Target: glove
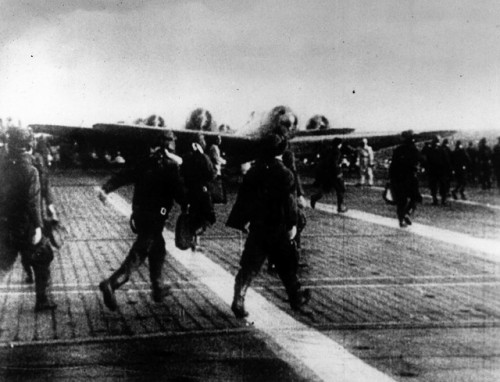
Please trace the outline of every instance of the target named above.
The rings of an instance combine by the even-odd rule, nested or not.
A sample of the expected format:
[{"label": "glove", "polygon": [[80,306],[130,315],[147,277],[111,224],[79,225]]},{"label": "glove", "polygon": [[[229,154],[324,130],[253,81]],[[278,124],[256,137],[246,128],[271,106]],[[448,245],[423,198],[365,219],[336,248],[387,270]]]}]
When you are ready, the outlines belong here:
[{"label": "glove", "polygon": [[133,233],[137,233],[137,229],[135,219],[134,221],[133,215],[130,219],[129,224],[131,229]]},{"label": "glove", "polygon": [[204,154],[203,149],[200,144],[196,143],[192,143],[192,147],[193,151],[199,151],[197,152]]},{"label": "glove", "polygon": [[41,227],[37,227],[35,230],[34,234],[32,238],[32,244],[35,245],[36,245],[41,241],[42,237],[42,231]]},{"label": "glove", "polygon": [[54,204],[51,204],[47,206],[48,214],[51,219],[51,220],[56,222],[59,221],[56,211],[53,205]]},{"label": "glove", "polygon": [[304,197],[302,195],[298,197],[297,201],[298,207],[303,208],[306,206],[306,202]]},{"label": "glove", "polygon": [[98,195],[97,195],[100,201],[104,204],[106,204],[107,199],[107,195],[105,191],[102,188],[98,190]]}]

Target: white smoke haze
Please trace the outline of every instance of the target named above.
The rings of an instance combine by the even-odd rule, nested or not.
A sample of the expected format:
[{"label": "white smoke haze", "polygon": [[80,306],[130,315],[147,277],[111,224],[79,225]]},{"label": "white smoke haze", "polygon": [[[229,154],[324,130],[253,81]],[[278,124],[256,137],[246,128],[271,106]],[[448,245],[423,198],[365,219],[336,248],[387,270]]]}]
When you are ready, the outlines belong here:
[{"label": "white smoke haze", "polygon": [[0,0],[0,115],[21,119],[26,123],[56,123],[88,126],[98,122],[130,121],[153,114],[162,115],[168,126],[181,127],[191,111],[200,106],[210,110],[218,124],[226,123],[235,128],[243,126],[252,111],[262,111],[284,103],[296,111],[302,128],[313,114],[325,114],[334,127],[353,127],[360,130],[445,129],[500,129],[500,103],[500,3],[493,1],[437,1],[361,0],[353,1],[259,0],[251,2],[202,1],[31,1]]}]

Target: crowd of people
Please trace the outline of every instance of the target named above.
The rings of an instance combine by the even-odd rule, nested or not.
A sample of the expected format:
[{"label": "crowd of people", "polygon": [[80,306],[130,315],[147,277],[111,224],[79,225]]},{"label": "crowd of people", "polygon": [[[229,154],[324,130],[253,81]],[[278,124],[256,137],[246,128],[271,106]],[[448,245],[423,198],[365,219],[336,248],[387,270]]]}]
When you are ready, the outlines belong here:
[{"label": "crowd of people", "polygon": [[[163,284],[162,272],[166,254],[163,227],[175,203],[179,205],[182,213],[189,216],[189,230],[193,237],[193,251],[199,243],[198,239],[216,220],[211,184],[222,180],[225,161],[219,136],[207,146],[203,133],[197,134],[181,157],[176,154],[175,143],[176,138],[171,130],[163,130],[145,160],[123,167],[101,186],[97,197],[105,203],[108,194],[125,185],[134,186],[130,227],[137,237],[119,268],[99,284],[105,305],[112,311],[119,309],[115,292],[128,281],[133,271],[148,259],[152,300],[160,304],[168,293]],[[278,275],[284,285],[292,309],[300,309],[310,300],[310,290],[302,288],[298,274],[299,267],[308,265],[301,258],[301,233],[306,224],[304,190],[289,143],[291,126],[297,125],[297,116],[288,108],[280,105],[271,112],[264,134],[260,139],[257,156],[249,171],[245,174],[226,223],[228,227],[245,232],[247,236],[234,286],[234,296],[231,308],[237,318],[247,317],[244,295],[267,259],[269,269]],[[37,144],[30,129],[10,126],[0,153],[0,276],[10,271],[19,255],[26,274],[26,282],[35,284],[36,297],[35,311],[56,309],[49,292],[50,266],[53,256],[53,248],[43,228],[45,218],[58,221],[47,170],[49,149],[42,139]],[[411,130],[402,133],[402,143],[394,149],[388,175],[400,228],[412,225],[411,218],[422,199],[419,188],[420,171],[426,175],[434,204],[446,204],[449,197],[466,199],[465,189],[468,182],[478,180],[484,189],[491,187],[493,172],[500,188],[500,138],[492,151],[483,138],[476,149],[470,145],[465,149],[460,141],[456,141],[454,150],[450,149],[448,140],[435,137],[419,151]],[[312,194],[310,204],[313,209],[325,193],[336,192],[338,214],[347,212],[341,150],[343,141],[336,137],[320,156],[315,175],[316,192]],[[364,138],[356,154],[359,167],[359,185],[373,186],[374,152]],[[451,187],[453,178],[456,186]]]},{"label": "crowd of people", "polygon": [[[132,210],[129,227],[138,236],[117,270],[99,284],[105,305],[112,311],[119,309],[115,292],[128,281],[133,271],[148,259],[152,299],[159,304],[168,292],[163,284],[162,273],[166,253],[162,230],[175,201],[190,218],[190,229],[194,240],[216,221],[209,184],[222,176],[221,167],[224,163],[219,146],[221,140],[215,140],[208,149],[203,135],[198,134],[182,157],[175,154],[175,135],[167,130],[161,133],[156,146],[151,148],[149,156],[133,165],[124,166],[102,185],[97,196],[102,202],[106,202],[108,194],[125,185],[133,185]],[[244,179],[226,226],[248,233],[238,272],[235,279],[234,298],[231,308],[236,317],[242,318],[248,314],[244,304],[246,290],[266,259],[272,263],[288,294],[291,307],[298,310],[310,300],[310,291],[302,288],[298,278],[300,231],[305,226],[304,204],[300,182],[295,166],[293,154],[289,150],[287,134],[295,116],[287,107],[276,107],[269,121],[268,132],[262,139],[256,161]],[[0,185],[0,270],[2,277],[12,269],[16,259],[20,257],[29,282],[33,270],[36,294],[35,310],[39,312],[57,308],[49,293],[50,265],[54,256],[53,248],[43,231],[43,214],[57,220],[46,169],[42,168],[44,148],[40,145],[40,155],[32,155],[36,145],[31,129],[19,127],[8,128],[5,149],[0,161],[0,175],[3,181]]]}]

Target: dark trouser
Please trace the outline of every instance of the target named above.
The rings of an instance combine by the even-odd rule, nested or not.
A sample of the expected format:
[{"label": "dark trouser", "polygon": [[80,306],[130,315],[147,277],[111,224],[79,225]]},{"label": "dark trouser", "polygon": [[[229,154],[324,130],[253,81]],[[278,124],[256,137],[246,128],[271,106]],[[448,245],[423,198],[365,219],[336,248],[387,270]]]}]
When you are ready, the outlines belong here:
[{"label": "dark trouser", "polygon": [[133,271],[135,270],[148,258],[149,269],[152,291],[161,289],[162,285],[162,269],[166,255],[165,242],[162,235],[162,231],[156,229],[151,232],[147,231],[140,231],[127,256],[119,268],[113,273],[109,279],[110,284],[113,290],[117,289],[128,281]]},{"label": "dark trouser", "polygon": [[215,223],[216,217],[214,207],[208,190],[198,189],[194,190],[189,190],[188,194],[190,222],[191,230],[195,235],[204,232],[206,228]]},{"label": "dark trouser", "polygon": [[417,203],[421,201],[421,197],[418,188],[418,180],[414,178],[402,181],[391,181],[391,189],[393,193],[394,200],[396,204],[397,210],[397,216],[399,221],[402,222],[407,215],[411,215],[415,211]]},{"label": "dark trouser", "polygon": [[286,233],[276,234],[271,234],[263,232],[250,232],[245,244],[240,263],[240,269],[236,277],[235,286],[235,295],[240,294],[244,295],[253,278],[257,275],[267,257],[276,266],[276,270],[285,287],[287,293],[291,301],[296,298],[301,286],[297,276],[298,266],[298,259],[295,244],[287,238]]},{"label": "dark trouser", "polygon": [[302,248],[301,247],[301,234],[305,227],[307,222],[305,214],[303,210],[304,209],[299,207],[298,212],[297,233],[295,239],[294,239],[298,249]]},{"label": "dark trouser", "polygon": [[0,281],[2,281],[5,275],[11,271],[16,261],[19,251],[11,245],[9,245],[8,236],[3,227],[0,226]]},{"label": "dark trouser", "polygon": [[329,193],[334,189],[337,197],[337,207],[341,207],[344,203],[344,197],[346,190],[344,181],[342,177],[338,177],[333,180],[331,184],[326,184],[321,186],[317,193],[316,193],[311,196],[311,200],[315,202],[319,201],[325,193]]},{"label": "dark trouser", "polygon": [[466,179],[466,172],[464,171],[456,171],[455,173],[455,177],[456,185],[452,192],[457,193],[459,191],[460,195],[464,196],[464,193],[467,182]]},{"label": "dark trouser", "polygon": [[491,169],[488,164],[482,164],[480,168],[480,173],[479,180],[481,184],[482,189],[490,189],[492,185],[491,176]]},{"label": "dark trouser", "polygon": [[436,204],[438,199],[437,200],[438,191],[440,196],[443,203],[446,201],[449,192],[450,186],[450,180],[448,176],[433,174],[429,173],[428,178],[429,187],[433,200],[434,204]]},{"label": "dark trouser", "polygon": [[0,235],[0,266],[0,280],[3,279],[3,276],[12,269],[18,255],[21,254],[21,260],[24,266],[33,271],[35,278],[35,290],[37,303],[41,303],[46,302],[50,280],[50,265],[53,259],[53,252],[46,238],[42,238],[41,242],[35,246],[18,241],[8,240],[7,235]]}]

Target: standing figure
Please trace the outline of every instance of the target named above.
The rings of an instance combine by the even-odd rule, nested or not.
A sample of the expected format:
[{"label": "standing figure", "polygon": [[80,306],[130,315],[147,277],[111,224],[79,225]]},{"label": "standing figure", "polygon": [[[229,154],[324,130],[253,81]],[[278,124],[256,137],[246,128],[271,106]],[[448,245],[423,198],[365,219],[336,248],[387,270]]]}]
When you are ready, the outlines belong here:
[{"label": "standing figure", "polygon": [[441,197],[441,201],[442,205],[447,205],[447,199],[450,193],[451,182],[453,175],[453,168],[451,156],[452,154],[451,150],[449,146],[449,142],[446,137],[442,142],[440,149],[441,149],[442,163],[443,163],[442,172],[442,177],[441,182],[442,186]]},{"label": "standing figure", "polygon": [[36,300],[35,311],[53,310],[57,307],[50,297],[48,291],[50,280],[50,265],[54,256],[53,251],[47,238],[43,236],[42,231],[43,223],[41,209],[41,188],[39,174],[33,163],[31,153],[33,142],[33,135],[30,129],[11,127],[8,131],[8,153],[0,168],[0,227],[0,274],[10,271],[19,253],[23,262],[29,268],[34,270]]},{"label": "standing figure", "polygon": [[262,139],[261,144],[262,149],[261,154],[245,176],[227,222],[227,226],[249,233],[245,244],[240,263],[240,268],[235,279],[234,296],[231,308],[236,317],[242,318],[248,315],[244,305],[246,292],[253,279],[258,273],[267,257],[276,266],[276,270],[285,287],[292,309],[299,309],[310,300],[310,291],[302,289],[297,275],[298,269],[298,263],[295,239],[297,231],[298,215],[295,184],[292,172],[284,165],[281,157],[287,145],[287,139],[279,134],[270,134]]},{"label": "standing figure", "polygon": [[[287,149],[283,154],[282,159],[285,166],[292,172],[294,179],[294,185],[295,195],[297,199],[298,213],[297,233],[295,239],[296,244],[300,255],[301,245],[301,234],[304,229],[306,225],[306,219],[304,211],[305,205],[304,192],[299,174],[298,173],[295,161],[295,155],[291,150]],[[305,266],[307,265],[299,260],[299,266]]]},{"label": "standing figure", "polygon": [[222,171],[225,164],[227,163],[221,152],[220,146],[222,142],[221,136],[217,135],[212,145],[211,144],[208,151],[208,155],[216,172],[216,176],[211,185],[212,187],[210,191],[211,197],[214,204],[218,203],[227,204],[227,193],[225,184],[226,180]]},{"label": "standing figure", "polygon": [[367,180],[369,186],[373,186],[373,173],[374,159],[374,155],[372,147],[368,145],[368,140],[364,137],[362,141],[362,146],[359,147],[358,152],[357,161],[359,165],[360,177],[360,185],[364,185],[366,180]]},{"label": "standing figure", "polygon": [[470,141],[466,149],[466,152],[469,158],[470,162],[468,173],[469,181],[472,185],[476,185],[479,178],[478,159],[478,151],[476,146],[475,148],[474,142]]},{"label": "standing figure", "polygon": [[422,149],[422,156],[424,160],[424,166],[427,176],[429,187],[433,201],[433,205],[438,205],[438,192],[441,197],[441,201],[443,205],[446,204],[446,199],[448,191],[446,180],[447,180],[446,173],[446,167],[444,153],[440,144],[438,136],[434,136],[430,145],[426,146]]},{"label": "standing figure", "polygon": [[191,231],[194,235],[193,250],[199,243],[199,235],[203,234],[208,227],[215,223],[216,219],[214,208],[209,191],[209,183],[215,179],[216,175],[216,171],[210,159],[204,152],[206,145],[203,134],[199,134],[192,143],[189,151],[183,158],[183,162],[181,166],[181,172],[187,192],[187,196],[189,207],[189,218]]},{"label": "standing figure", "polygon": [[497,186],[500,192],[500,137],[496,138],[498,139],[497,144],[494,146],[493,151],[492,161],[494,172],[496,178]]},{"label": "standing figure", "polygon": [[492,165],[491,167],[492,152],[491,148],[487,145],[486,138],[482,138],[479,143],[478,148],[478,156],[477,156],[479,172],[479,181],[483,190],[491,189],[492,184],[491,176],[492,174]]},{"label": "standing figure", "polygon": [[162,269],[166,255],[165,242],[162,233],[166,220],[175,200],[181,207],[184,212],[186,208],[186,202],[179,172],[178,157],[172,156],[169,146],[173,141],[174,137],[171,131],[166,131],[160,147],[135,166],[124,168],[118,173],[111,177],[102,187],[98,195],[102,202],[106,202],[107,194],[125,185],[134,184],[132,203],[132,215],[130,219],[131,230],[138,235],[127,256],[119,268],[108,278],[102,281],[99,285],[105,304],[110,310],[115,311],[118,306],[115,291],[128,281],[133,270],[137,269],[147,257],[148,261],[153,300],[158,303],[163,301],[166,291],[163,286]]},{"label": "standing figure", "polygon": [[397,209],[397,215],[400,227],[404,228],[412,224],[410,217],[414,212],[416,208],[416,204],[422,200],[419,190],[417,175],[418,167],[420,160],[420,154],[414,143],[413,132],[410,130],[402,133],[403,143],[394,150],[389,171],[390,184],[393,194]]},{"label": "standing figure", "polygon": [[[54,205],[54,199],[49,177],[49,150],[47,144],[44,139],[40,138],[36,143],[36,147],[32,156],[33,164],[38,171],[41,190],[41,202],[42,220],[45,226],[46,221],[58,222],[57,214]],[[34,282],[33,276],[33,272],[30,259],[24,256],[21,256],[21,262],[26,275],[25,282],[30,284]]]},{"label": "standing figure", "polygon": [[457,193],[460,193],[461,199],[466,201],[466,197],[464,192],[467,182],[467,175],[469,168],[470,164],[470,160],[460,140],[458,140],[455,145],[455,149],[452,154],[452,161],[454,172],[456,184],[455,188],[452,191],[452,195],[455,200],[458,199]]},{"label": "standing figure", "polygon": [[319,186],[319,191],[311,196],[311,206],[314,210],[316,202],[322,198],[325,193],[329,193],[333,190],[335,190],[337,198],[337,211],[342,214],[348,210],[344,203],[345,187],[341,165],[341,152],[342,140],[339,138],[334,138],[331,147],[322,155],[318,164],[315,183]]},{"label": "standing figure", "polygon": [[208,154],[216,171],[216,176],[221,178],[222,174],[222,169],[226,162],[225,158],[223,157],[221,153],[220,146],[222,142],[220,135],[216,135],[215,142],[209,147]]}]

